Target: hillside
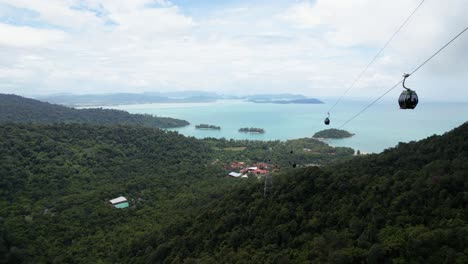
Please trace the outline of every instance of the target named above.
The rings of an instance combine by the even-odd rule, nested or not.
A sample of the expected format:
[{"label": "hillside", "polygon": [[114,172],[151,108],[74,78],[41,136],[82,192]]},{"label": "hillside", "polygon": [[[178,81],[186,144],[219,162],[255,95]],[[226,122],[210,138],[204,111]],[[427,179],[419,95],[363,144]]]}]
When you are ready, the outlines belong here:
[{"label": "hillside", "polygon": [[13,122],[28,123],[26,122],[41,123],[85,123],[105,125],[116,124],[141,125],[151,127],[165,128],[185,126],[189,124],[188,121],[164,117],[156,117],[151,115],[131,114],[125,111],[105,109],[75,109],[43,102],[14,95],[0,94],[0,123]]},{"label": "hillside", "polygon": [[351,137],[355,134],[353,134],[347,131],[338,129],[327,129],[315,133],[313,136],[315,138],[335,139],[338,139]]},{"label": "hillside", "polygon": [[[0,124],[0,262],[29,263],[275,263],[466,263],[468,239],[467,210],[468,140],[468,123],[442,136],[434,136],[422,141],[402,144],[381,154],[349,159],[354,151],[346,148],[334,148],[312,139],[302,139],[284,142],[239,141],[220,139],[197,140],[171,132],[135,126],[100,126],[85,124],[11,124]],[[222,165],[234,160],[270,161],[284,167],[273,175],[273,190],[267,198],[263,197],[263,181],[255,179],[228,179]],[[109,207],[108,200],[121,195],[129,198],[131,208],[120,210]],[[303,165],[316,162],[325,165],[345,160],[349,161],[331,166],[300,168],[293,169],[292,163]]]},{"label": "hillside", "polygon": [[[221,164],[236,157],[260,159],[270,147],[264,142],[233,141],[212,139],[200,140],[154,129],[122,126],[108,127],[73,124],[49,125],[9,124],[0,126],[0,260],[21,260],[25,263],[43,263],[49,261],[59,263],[344,263],[466,263],[468,239],[468,198],[466,193],[468,169],[468,123],[443,136],[434,136],[422,141],[402,144],[381,154],[354,158],[349,162],[321,168],[286,169],[273,176],[273,190],[267,198],[263,197],[263,182],[255,179],[237,181],[225,177]],[[316,144],[311,138],[287,142],[271,142],[274,159],[281,159],[284,165],[304,146],[323,153],[320,158],[337,156],[322,155],[332,150],[322,143]],[[107,201],[122,194],[130,199],[131,207],[127,210],[116,210],[107,205]],[[250,146],[242,151],[229,150],[239,146]]]},{"label": "hillside", "polygon": [[[54,125],[32,124],[2,124],[0,130],[0,232],[0,263],[5,263],[6,258],[21,259],[25,263],[99,263],[99,258],[106,263],[120,263],[118,252],[126,247],[126,243],[119,243],[113,239],[133,241],[140,238],[146,230],[155,230],[166,223],[178,219],[181,208],[195,205],[201,188],[199,181],[204,179],[204,190],[210,190],[209,184],[213,181],[218,186],[236,183],[219,177],[220,168],[205,166],[211,150],[200,141],[177,134],[156,129],[132,126],[97,126],[85,124],[62,124]],[[131,209],[121,211],[111,208],[108,201],[121,195],[129,197]]]},{"label": "hillside", "polygon": [[[354,151],[348,148],[334,148],[313,139],[301,139],[284,142],[240,141],[221,139],[209,139],[199,140],[168,131],[134,126],[102,126],[86,124],[20,124],[10,123],[0,125],[0,263],[19,259],[26,263],[128,263],[134,261],[124,258],[141,247],[129,247],[152,234],[186,217],[214,199],[223,198],[217,193],[237,188],[242,189],[257,182],[256,178],[241,180],[226,178],[228,171],[223,167],[233,161],[244,161],[248,163],[265,162],[277,164],[287,170],[294,164],[301,166],[311,163],[323,165],[349,159]],[[107,201],[122,195],[130,200],[130,209],[121,211],[110,208]],[[302,152],[306,146],[311,152]],[[148,247],[148,255],[153,247]]]},{"label": "hillside", "polygon": [[225,192],[192,215],[132,245],[137,248],[150,245],[154,249],[148,257],[148,252],[138,251],[127,258],[134,263],[146,261],[150,263],[190,262],[195,263],[468,263],[468,122],[453,131],[442,136],[434,136],[422,141],[402,144],[381,154],[358,157],[344,164],[325,169],[309,168],[274,176],[272,194],[264,199],[262,181],[248,187]]}]

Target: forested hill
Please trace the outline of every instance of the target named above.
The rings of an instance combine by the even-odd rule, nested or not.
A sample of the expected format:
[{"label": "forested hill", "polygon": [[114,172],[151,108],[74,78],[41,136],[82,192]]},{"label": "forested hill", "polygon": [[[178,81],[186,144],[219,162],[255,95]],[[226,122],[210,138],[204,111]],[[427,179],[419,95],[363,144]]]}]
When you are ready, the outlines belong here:
[{"label": "forested hill", "polygon": [[[219,177],[220,168],[207,168],[206,162],[211,149],[201,141],[183,136],[175,132],[135,126],[101,126],[85,124],[10,124],[0,124],[0,263],[87,263],[129,263],[120,260],[119,252],[129,250],[127,242],[139,239],[143,236],[178,218],[178,207],[185,208],[195,205],[201,192],[199,183],[203,178],[206,186],[209,181]],[[127,197],[132,207],[127,210],[117,210],[110,207],[108,201],[121,195]]]},{"label": "forested hill", "polygon": [[[131,247],[140,249],[127,256],[126,261],[136,263],[183,263],[274,263],[468,263],[468,122],[443,136],[434,136],[421,141],[402,144],[381,154],[358,157],[351,161],[331,168],[321,169],[316,167],[301,169],[273,177],[273,191],[267,198],[263,198],[263,182],[225,192],[218,199],[214,199],[190,217],[134,243]],[[155,249],[148,253],[148,247]]]},{"label": "forested hill", "polygon": [[[0,263],[121,263],[144,263],[157,246],[146,239],[171,226],[179,230],[185,230],[180,220],[191,216],[191,212],[197,212],[212,200],[223,199],[223,193],[235,189],[243,189],[259,182],[255,176],[245,179],[226,178],[228,166],[233,161],[244,161],[248,164],[265,161],[266,153],[271,151],[272,166],[289,169],[293,163],[302,166],[313,163],[323,165],[351,158],[354,151],[348,148],[332,148],[324,143],[311,139],[298,139],[285,142],[239,141],[220,139],[198,139],[183,136],[175,132],[137,126],[74,124],[50,124],[8,123],[0,125]],[[129,199],[130,207],[119,211],[109,205],[109,200],[123,195]]]},{"label": "forested hill", "polygon": [[[300,164],[310,164],[310,159],[341,157],[348,160],[348,149],[331,150],[323,143],[317,144],[307,140],[288,142],[257,142],[254,149],[246,142],[185,137],[174,132],[135,126],[103,126],[84,124],[0,124],[0,263],[388,263],[467,263],[468,233],[468,123],[442,136],[434,136],[422,141],[403,144],[379,154],[359,156],[339,165],[303,168],[286,167],[273,174],[273,189],[267,197],[263,197],[264,183],[255,177],[244,179],[227,178],[223,162],[245,154],[245,158],[265,155],[266,150],[285,152],[272,155],[274,160],[291,158]],[[130,208],[119,210],[111,207],[108,201],[121,195],[129,198]],[[308,148],[303,157],[299,150]]]},{"label": "forested hill", "polygon": [[315,133],[313,136],[313,138],[337,139],[346,138],[354,136],[355,135],[347,131],[338,129],[327,129]]},{"label": "forested hill", "polygon": [[166,128],[184,126],[190,124],[186,121],[172,118],[162,117],[156,117],[151,115],[131,114],[125,111],[105,109],[76,109],[58,105],[43,102],[10,94],[0,94],[0,123],[10,122],[54,123],[86,123],[103,125],[108,124],[117,124],[140,125],[151,127]]}]

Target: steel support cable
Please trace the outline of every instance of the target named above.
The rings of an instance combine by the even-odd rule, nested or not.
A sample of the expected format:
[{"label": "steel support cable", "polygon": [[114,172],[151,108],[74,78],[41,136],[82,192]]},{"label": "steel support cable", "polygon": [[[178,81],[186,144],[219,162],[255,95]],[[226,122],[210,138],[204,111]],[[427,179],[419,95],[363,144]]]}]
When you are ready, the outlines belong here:
[{"label": "steel support cable", "polygon": [[[468,30],[468,27],[466,27],[448,42],[444,45],[427,59],[412,71],[409,75],[410,76],[415,73],[419,70],[448,46],[464,33]],[[403,81],[404,80],[400,80],[398,83],[393,86],[380,96],[369,104],[365,108],[349,119],[343,124],[338,128],[340,129],[360,115],[378,101],[387,94],[400,85]]]},{"label": "steel support cable", "polygon": [[356,84],[362,77],[367,71],[369,68],[377,59],[398,34],[410,20],[425,1],[426,0],[422,0],[419,4],[398,28],[379,51],[365,67],[344,93],[335,103],[328,111],[329,114],[343,98]]}]

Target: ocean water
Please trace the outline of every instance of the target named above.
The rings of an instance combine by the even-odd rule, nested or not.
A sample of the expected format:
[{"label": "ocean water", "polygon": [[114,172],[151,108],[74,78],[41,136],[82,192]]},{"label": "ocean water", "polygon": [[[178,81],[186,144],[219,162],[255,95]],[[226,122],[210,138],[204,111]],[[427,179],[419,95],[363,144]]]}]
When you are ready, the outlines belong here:
[{"label": "ocean water", "polygon": [[[146,104],[113,106],[108,108],[125,110],[131,113],[144,113],[188,120],[192,124],[186,127],[174,129],[182,134],[199,138],[211,137],[233,139],[268,140],[283,140],[307,137],[311,137],[315,132],[329,128],[337,128],[367,105],[369,101],[361,101],[341,102],[331,113],[331,126],[324,125],[323,120],[327,111],[332,103],[318,104],[291,104],[287,105],[275,104],[260,104],[245,102],[237,100],[224,100],[210,103],[170,104]],[[351,138],[335,140],[327,140],[326,142],[333,146],[346,146],[368,153],[373,152],[377,153],[387,148],[395,146],[399,142],[406,142],[423,139],[434,134],[442,134],[468,121],[468,103],[452,103],[420,102],[415,110],[400,110],[396,102],[378,102],[364,113],[342,128],[356,134]],[[265,134],[253,134],[237,132],[240,127],[258,127],[266,130]],[[221,130],[197,130],[194,125],[205,123],[221,126]]]}]

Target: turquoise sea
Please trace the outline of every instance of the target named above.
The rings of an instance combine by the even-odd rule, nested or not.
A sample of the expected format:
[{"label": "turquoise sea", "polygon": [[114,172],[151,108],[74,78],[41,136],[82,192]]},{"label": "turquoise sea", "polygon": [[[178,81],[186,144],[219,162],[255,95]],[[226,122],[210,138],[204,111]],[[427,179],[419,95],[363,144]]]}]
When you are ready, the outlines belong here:
[{"label": "turquoise sea", "polygon": [[[324,126],[323,120],[327,111],[332,103],[318,104],[260,104],[245,102],[237,100],[224,100],[211,103],[167,104],[148,104],[113,106],[108,108],[125,110],[131,113],[144,113],[183,119],[189,121],[192,125],[182,128],[174,129],[185,135],[200,138],[211,137],[233,139],[268,140],[285,140],[312,136],[316,132],[328,128],[337,128],[367,105],[368,101],[341,102],[331,114],[331,126]],[[434,134],[442,134],[468,121],[468,103],[451,103],[421,102],[415,110],[400,110],[396,102],[379,102],[342,128],[356,134],[351,138],[336,140],[326,140],[332,146],[348,146],[363,152],[380,152],[401,142],[406,142],[423,139]],[[249,134],[237,132],[240,127],[257,127],[266,129],[266,134]],[[206,123],[221,126],[221,131],[195,129],[195,124]]]}]

